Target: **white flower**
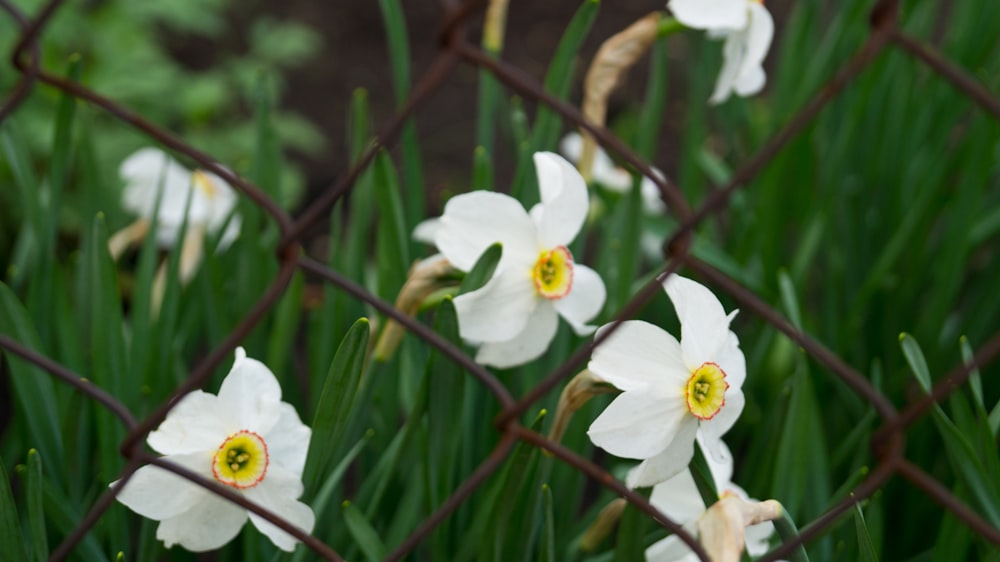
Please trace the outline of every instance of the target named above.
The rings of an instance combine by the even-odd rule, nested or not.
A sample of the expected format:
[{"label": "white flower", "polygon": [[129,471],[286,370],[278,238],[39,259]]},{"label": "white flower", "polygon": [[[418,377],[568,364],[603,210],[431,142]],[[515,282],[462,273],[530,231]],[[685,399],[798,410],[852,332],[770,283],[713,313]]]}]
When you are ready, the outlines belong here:
[{"label": "white flower", "polygon": [[[119,174],[126,183],[122,197],[122,206],[148,224],[152,221],[158,196],[160,201],[157,217],[157,240],[162,247],[171,248],[177,245],[186,210],[189,231],[196,230],[207,233],[216,233],[223,227],[238,202],[237,195],[229,185],[216,175],[200,170],[190,171],[177,163],[161,150],[146,147],[130,155],[120,166]],[[238,236],[240,228],[240,218],[236,214],[229,222],[220,240],[219,249],[227,248]]]},{"label": "white flower", "polygon": [[[625,169],[616,165],[605,151],[598,146],[595,151],[591,169],[591,177],[592,181],[610,191],[623,194],[628,192],[632,187],[633,183],[632,175]],[[644,176],[640,183],[640,192],[643,209],[647,214],[660,214],[666,209],[657,186],[650,178]],[[581,135],[576,132],[570,132],[560,141],[560,152],[573,162],[578,162],[582,154],[583,142]],[[664,175],[658,169],[653,168],[654,175],[662,179]]]},{"label": "white flower", "polygon": [[744,407],[744,397],[741,388],[746,372],[745,361],[737,336],[728,329],[736,310],[727,316],[720,302],[705,286],[677,275],[671,275],[663,284],[681,323],[681,341],[654,325],[641,321],[626,321],[604,342],[595,349],[588,368],[599,377],[623,391],[592,424],[587,433],[594,444],[617,456],[644,460],[626,476],[629,487],[651,486],[674,476],[687,467],[693,455],[693,445],[697,433],[701,432],[709,457],[722,458],[721,437],[735,422]]},{"label": "white flower", "polygon": [[579,336],[589,334],[595,327],[585,324],[595,317],[603,306],[606,294],[603,282],[592,269],[576,263],[567,247],[580,231],[588,211],[587,189],[582,177],[566,160],[555,154],[542,152],[534,155],[542,201],[528,213],[516,199],[500,193],[479,191],[457,195],[448,201],[434,233],[435,245],[458,270],[469,271],[486,248],[497,242],[502,243],[502,256],[493,277],[480,289],[457,297],[454,301],[458,317],[461,337],[481,345],[476,356],[477,362],[503,368],[519,365],[538,357],[544,352],[555,335],[559,316],[567,320]]},{"label": "white flower", "polygon": [[[679,523],[690,530],[705,513],[707,509],[688,468],[671,478],[653,487],[650,499],[651,504],[672,520]],[[732,482],[733,463],[731,454],[724,443],[720,443],[721,459],[706,458],[716,489],[721,497],[734,496],[749,501],[748,495],[742,488]],[[699,559],[688,546],[674,534],[651,545],[646,551],[646,562],[695,562]],[[774,530],[773,524],[768,521],[746,527],[745,532],[746,551],[752,556],[759,556],[767,551],[769,540]]]},{"label": "white flower", "polygon": [[[265,365],[247,357],[243,348],[238,348],[234,365],[222,384],[217,396],[201,391],[192,392],[181,398],[160,426],[148,436],[147,443],[168,461],[227,486],[306,532],[311,532],[316,518],[309,506],[296,500],[304,492],[301,479],[311,432],[300,420],[294,408],[281,400],[281,389],[275,377]],[[260,517],[198,485],[155,465],[139,468],[118,495],[117,500],[142,516],[159,521],[156,536],[168,547],[178,544],[191,551],[199,552],[219,548],[236,536],[248,519],[282,550],[293,551],[297,539]]]},{"label": "white flower", "polygon": [[761,0],[669,0],[668,6],[678,20],[687,27],[707,30],[710,37],[725,39],[723,51],[724,62],[709,102],[715,104],[725,101],[734,92],[741,96],[749,96],[760,92],[766,81],[766,76],[762,65],[775,31],[773,19]]}]

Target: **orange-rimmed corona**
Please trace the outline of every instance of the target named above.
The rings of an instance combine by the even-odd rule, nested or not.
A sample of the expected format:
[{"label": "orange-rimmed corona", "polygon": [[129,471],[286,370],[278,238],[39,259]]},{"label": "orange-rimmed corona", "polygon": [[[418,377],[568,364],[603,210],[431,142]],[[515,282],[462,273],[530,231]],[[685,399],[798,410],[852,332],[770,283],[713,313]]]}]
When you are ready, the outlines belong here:
[{"label": "orange-rimmed corona", "polygon": [[213,460],[212,469],[213,476],[221,483],[239,489],[245,489],[257,486],[265,477],[269,462],[267,446],[262,437],[256,433],[245,429],[231,435],[220,445]]},{"label": "orange-rimmed corona", "polygon": [[701,420],[710,420],[721,410],[725,403],[725,392],[730,386],[725,380],[726,374],[715,362],[706,362],[693,372],[688,380],[685,393],[687,406],[691,414]]},{"label": "orange-rimmed corona", "polygon": [[541,252],[532,270],[532,277],[539,295],[550,300],[558,300],[568,295],[572,288],[573,274],[573,256],[565,246],[559,246],[551,250]]}]

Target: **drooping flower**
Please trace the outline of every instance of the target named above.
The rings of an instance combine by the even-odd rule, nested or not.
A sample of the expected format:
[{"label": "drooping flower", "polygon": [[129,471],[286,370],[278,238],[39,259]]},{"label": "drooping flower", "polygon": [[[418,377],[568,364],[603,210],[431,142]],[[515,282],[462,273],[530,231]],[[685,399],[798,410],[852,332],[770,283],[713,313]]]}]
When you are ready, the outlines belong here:
[{"label": "drooping flower", "polygon": [[617,456],[644,460],[628,473],[626,484],[631,487],[650,486],[666,480],[686,468],[692,457],[696,434],[701,433],[708,455],[721,459],[721,437],[735,422],[744,407],[744,396],[741,389],[745,376],[745,361],[737,336],[728,328],[736,310],[727,315],[718,299],[705,286],[681,276],[671,275],[663,285],[677,313],[681,327],[680,343],[667,332],[645,321],[625,321],[609,338],[595,349],[587,369],[622,391],[592,424],[587,432],[593,443]]},{"label": "drooping flower", "polygon": [[542,201],[528,213],[516,199],[500,193],[479,191],[458,195],[449,199],[439,222],[431,228],[437,249],[459,270],[469,271],[483,252],[496,241],[502,243],[502,256],[493,276],[482,288],[454,299],[461,337],[480,345],[476,358],[477,362],[503,368],[522,364],[541,355],[554,337],[561,315],[580,336],[592,333],[594,327],[586,324],[603,308],[606,292],[603,282],[594,270],[576,263],[568,247],[580,230],[588,211],[587,189],[582,177],[565,159],[553,153],[541,152],[534,155]]},{"label": "drooping flower", "polygon": [[[237,348],[234,365],[222,384],[218,396],[197,390],[182,397],[157,429],[149,434],[146,442],[167,461],[227,486],[306,532],[311,532],[316,518],[309,506],[296,500],[303,492],[302,475],[311,432],[301,421],[293,406],[281,400],[281,389],[275,377],[265,365],[247,357],[243,348]],[[199,552],[219,548],[234,538],[248,519],[281,549],[292,551],[297,539],[261,517],[155,464],[138,469],[117,496],[119,501],[140,515],[160,522],[156,535],[168,548],[176,543],[191,551]]]},{"label": "drooping flower", "polygon": [[[629,192],[633,184],[632,176],[626,169],[616,165],[607,153],[598,146],[594,155],[590,173],[592,181],[597,184],[612,192],[623,194]],[[648,214],[661,214],[666,208],[656,184],[648,177],[644,176],[640,183],[640,193],[644,212]],[[583,147],[583,140],[580,134],[576,132],[570,132],[560,141],[560,152],[572,162],[578,162],[581,156]],[[661,172],[654,168],[654,173],[662,176]]]},{"label": "drooping flower", "polygon": [[[689,469],[683,471],[665,481],[654,486],[649,501],[666,516],[691,530],[705,514],[707,509]],[[721,498],[733,496],[746,500],[752,501],[741,487],[732,482],[733,464],[732,456],[725,444],[720,442],[720,458],[706,457],[716,488]],[[674,534],[651,545],[646,551],[647,562],[695,562],[699,559],[688,546]],[[767,551],[769,539],[774,530],[773,524],[768,521],[749,526],[742,531],[746,549],[751,556],[759,556]]]},{"label": "drooping flower", "polygon": [[761,0],[670,0],[667,5],[679,22],[690,28],[707,30],[710,37],[725,40],[723,51],[724,62],[709,102],[715,104],[725,101],[733,92],[741,96],[751,96],[761,91],[766,81],[766,75],[762,65],[767,53],[774,34],[774,21]]}]

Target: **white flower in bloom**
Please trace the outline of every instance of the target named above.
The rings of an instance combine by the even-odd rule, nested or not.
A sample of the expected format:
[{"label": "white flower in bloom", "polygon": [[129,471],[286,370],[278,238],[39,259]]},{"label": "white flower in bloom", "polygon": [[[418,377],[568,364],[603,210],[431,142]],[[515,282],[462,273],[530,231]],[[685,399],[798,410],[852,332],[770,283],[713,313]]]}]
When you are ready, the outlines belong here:
[{"label": "white flower in bloom", "polygon": [[761,0],[669,0],[668,6],[678,20],[687,27],[707,30],[711,37],[725,40],[723,51],[724,63],[709,102],[716,104],[725,101],[733,92],[741,96],[749,96],[758,93],[766,83],[766,76],[762,65],[772,41],[774,30],[773,19]]},{"label": "white flower in bloom", "polygon": [[[616,165],[605,151],[598,145],[595,152],[591,169],[591,178],[593,182],[602,186],[609,191],[625,194],[632,188],[633,182],[632,176],[626,169]],[[650,178],[644,176],[640,183],[640,192],[644,211],[649,214],[660,214],[666,209],[657,186]],[[560,141],[560,152],[570,160],[577,163],[582,154],[583,142],[581,135],[576,132],[570,132]],[[654,167],[653,173],[662,178],[662,173]]]},{"label": "white flower in bloom", "polygon": [[500,193],[479,191],[457,195],[449,200],[433,233],[436,247],[458,270],[469,271],[483,252],[496,241],[502,244],[502,256],[493,277],[480,289],[454,298],[461,336],[467,340],[481,344],[476,357],[477,362],[503,368],[525,363],[543,354],[556,333],[559,315],[567,320],[579,336],[591,333],[595,327],[586,325],[603,307],[606,293],[603,281],[592,269],[576,263],[567,247],[580,231],[588,211],[587,189],[582,177],[566,160],[556,154],[542,152],[534,155],[542,201],[528,213],[516,199]]},{"label": "white flower in bloom", "polygon": [[[265,365],[247,357],[243,348],[238,348],[234,365],[222,384],[217,396],[201,391],[192,392],[181,398],[160,426],[148,436],[147,443],[167,461],[227,486],[306,532],[311,532],[316,518],[309,506],[296,500],[304,492],[301,480],[311,432],[300,420],[293,406],[281,401],[281,389],[275,377]],[[204,488],[160,467],[149,465],[138,469],[118,495],[117,500],[144,517],[159,521],[156,536],[169,547],[175,544],[196,552],[219,548],[234,538],[248,519],[280,548],[287,551],[293,550],[297,539],[260,517]]]},{"label": "white flower in bloom", "polygon": [[[144,148],[130,155],[120,166],[119,174],[126,183],[122,198],[122,206],[148,224],[151,223],[159,195],[160,202],[157,214],[157,237],[161,246],[168,248],[176,247],[185,215],[187,210],[189,231],[198,230],[207,233],[216,233],[223,227],[238,202],[237,195],[229,185],[216,175],[201,170],[189,171],[158,149]],[[229,221],[220,241],[220,248],[228,247],[238,236],[240,228],[239,216],[235,215]]]},{"label": "white flower in bloom", "polygon": [[728,329],[736,310],[727,316],[718,299],[706,288],[697,282],[673,274],[663,283],[681,324],[681,342],[660,328],[643,321],[625,321],[609,338],[595,349],[588,368],[599,377],[623,391],[592,424],[587,433],[594,444],[617,456],[643,460],[626,478],[629,487],[650,486],[666,480],[687,467],[693,455],[693,445],[697,433],[701,432],[709,457],[722,458],[721,437],[735,422],[744,407],[744,397],[741,388],[746,373],[745,360],[736,335]]},{"label": "white flower in bloom", "polygon": [[[707,509],[688,468],[671,478],[653,487],[649,501],[666,516],[690,530]],[[722,498],[730,495],[749,500],[745,491],[731,481],[733,469],[732,456],[724,443],[720,443],[721,459],[706,457],[716,488]],[[647,562],[695,562],[699,559],[688,546],[674,534],[651,545],[646,551]],[[770,536],[774,533],[774,525],[769,521],[746,527],[745,534],[746,551],[752,556],[759,556],[767,551]]]}]

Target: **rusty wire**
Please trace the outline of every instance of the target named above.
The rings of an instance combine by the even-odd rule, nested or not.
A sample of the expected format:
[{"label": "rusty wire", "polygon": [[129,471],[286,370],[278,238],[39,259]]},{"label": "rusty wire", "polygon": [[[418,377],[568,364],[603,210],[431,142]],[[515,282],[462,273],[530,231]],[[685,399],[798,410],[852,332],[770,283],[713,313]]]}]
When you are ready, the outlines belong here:
[{"label": "rusty wire", "polygon": [[[1000,546],[1000,532],[905,456],[905,431],[967,380],[973,370],[995,359],[1000,352],[1000,333],[993,336],[975,355],[971,365],[959,364],[940,380],[930,393],[899,410],[858,371],[820,343],[793,326],[784,316],[734,279],[690,255],[690,234],[702,221],[723,210],[734,192],[745,186],[818,116],[821,110],[888,48],[895,47],[921,61],[993,117],[1000,119],[1000,98],[932,47],[898,29],[898,0],[875,1],[870,16],[870,32],[865,42],[775,134],[696,210],[691,209],[677,184],[652,172],[651,167],[605,128],[588,123],[576,108],[548,93],[538,81],[466,40],[464,26],[484,8],[484,0],[442,1],[442,22],[438,36],[440,51],[395,116],[384,125],[360,158],[297,219],[290,217],[266,193],[179,138],[97,92],[41,69],[40,35],[63,1],[50,0],[33,19],[20,12],[9,0],[0,0],[0,7],[22,31],[9,60],[22,76],[0,105],[0,122],[12,113],[38,83],[45,83],[107,112],[179,154],[184,154],[227,181],[269,215],[279,227],[278,273],[254,307],[214,350],[194,367],[188,379],[174,391],[172,399],[202,386],[212,371],[266,315],[285,292],[296,270],[308,271],[394,319],[444,354],[490,391],[501,410],[494,421],[500,440],[489,455],[386,559],[401,560],[502,466],[518,441],[540,448],[621,496],[687,542],[703,561],[708,557],[692,536],[602,469],[586,459],[517,423],[517,418],[575,371],[592,351],[658,290],[658,280],[683,266],[695,271],[765,322],[786,335],[873,407],[882,422],[872,438],[872,452],[878,462],[870,474],[844,498],[802,529],[798,539],[781,545],[760,560],[776,560],[828,530],[856,502],[872,495],[897,475],[937,502],[984,539]],[[496,377],[443,338],[322,263],[301,256],[303,232],[322,219],[339,199],[348,193],[381,148],[393,146],[410,116],[442,89],[461,61],[486,70],[515,94],[545,104],[568,121],[594,135],[601,144],[655,182],[681,224],[664,244],[667,259],[657,276],[614,315],[613,326],[594,341],[579,347],[566,362],[518,399]],[[167,400],[140,422],[115,397],[47,357],[6,336],[0,335],[0,347],[66,383],[118,417],[128,431],[119,449],[127,461],[116,488],[120,488],[144,462],[160,465],[254,512],[296,536],[320,558],[335,561],[343,560],[333,549],[222,486],[175,467],[142,450],[141,442],[166,416],[175,401]],[[96,500],[84,518],[53,552],[50,560],[64,560],[114,501],[115,487]]]}]

